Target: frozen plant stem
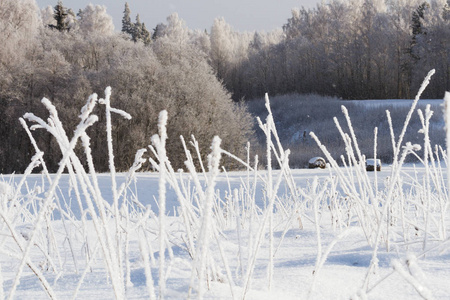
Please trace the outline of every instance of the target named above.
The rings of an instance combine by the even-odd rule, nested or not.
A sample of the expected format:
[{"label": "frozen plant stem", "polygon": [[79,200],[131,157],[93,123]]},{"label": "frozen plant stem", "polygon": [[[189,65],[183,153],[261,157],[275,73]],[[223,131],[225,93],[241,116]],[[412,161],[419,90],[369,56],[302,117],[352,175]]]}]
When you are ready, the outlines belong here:
[{"label": "frozen plant stem", "polygon": [[[407,155],[418,149],[417,145],[411,145],[411,143],[407,143],[401,157],[398,165],[393,169],[392,180],[388,188],[386,199],[381,217],[387,217],[388,215],[396,184],[395,183],[398,179],[402,168],[401,168]],[[383,222],[379,222],[376,234],[372,256],[371,262],[366,275],[363,287],[363,291],[367,291],[369,282],[370,276],[372,272],[378,265],[378,259],[377,257],[379,244],[382,233]]]},{"label": "frozen plant stem", "polygon": [[[269,98],[267,92],[265,95],[265,104],[269,114],[267,117],[266,124],[265,132],[266,132],[267,170],[268,177],[267,180],[267,191],[268,199],[273,199],[273,189],[272,166],[271,156],[272,156],[271,150],[272,142],[271,138],[272,130],[273,118],[270,107],[270,103]],[[268,209],[269,211],[269,253],[268,278],[268,286],[269,290],[271,289],[273,274],[273,255],[274,251],[273,230],[273,201],[270,201]]]},{"label": "frozen plant stem", "polygon": [[123,282],[122,265],[121,240],[119,207],[117,191],[116,172],[114,162],[113,144],[112,137],[112,130],[111,113],[113,112],[117,113],[121,115],[127,119],[131,119],[130,115],[120,110],[112,108],[110,101],[111,91],[111,87],[107,87],[105,90],[105,98],[99,100],[99,103],[104,104],[106,108],[106,118],[107,136],[107,140],[109,160],[109,167],[111,174],[113,199],[114,213],[115,217],[117,257],[114,257],[116,254],[113,250],[111,254],[113,255],[112,259],[118,264],[119,271],[117,275],[120,282]]},{"label": "frozen plant stem", "polygon": [[432,76],[434,75],[435,71],[434,69],[428,73],[423,82],[413,102],[405,120],[404,125],[395,148],[394,155],[393,169],[394,169],[396,165],[397,165],[401,147],[402,147],[403,139],[410,120],[420,98],[423,92],[428,85]]},{"label": "frozen plant stem", "polygon": [[160,111],[158,124],[159,136],[155,134],[152,138],[152,142],[155,146],[159,160],[159,184],[158,188],[159,200],[159,267],[159,299],[163,299],[165,294],[165,254],[166,232],[165,216],[166,210],[166,163],[167,159],[165,145],[166,147],[167,133],[166,127],[168,116],[167,111]]},{"label": "frozen plant stem", "polygon": [[[247,269],[244,280],[244,289],[242,298],[245,298],[250,287],[251,279],[255,266],[256,259],[262,240],[265,228],[269,221],[269,263],[267,268],[268,288],[270,291],[272,283],[274,264],[273,260],[275,256],[273,234],[273,213],[275,198],[284,175],[289,179],[288,164],[290,151],[288,150],[284,151],[279,141],[270,106],[268,95],[266,93],[265,102],[266,108],[269,114],[266,120],[266,124],[263,124],[259,118],[257,119],[259,126],[266,135],[267,159],[267,178],[265,182],[265,188],[269,202],[269,205],[265,208],[263,220],[260,226],[256,238],[256,244],[252,244],[253,255],[249,251],[249,260]],[[276,148],[271,139],[273,133],[278,146],[279,155],[274,148],[274,153],[280,165],[280,171],[275,185],[273,185],[272,162],[271,158],[272,152],[272,147]],[[255,168],[255,175],[257,174]]]},{"label": "frozen plant stem", "polygon": [[405,270],[405,269],[402,265],[398,260],[394,260],[392,263],[393,269],[404,278],[407,282],[411,284],[422,298],[428,300],[433,300],[434,298],[430,290],[426,287],[416,278],[414,276],[410,268],[409,272]]},{"label": "frozen plant stem", "polygon": [[[156,299],[154,288],[153,278],[152,277],[149,258],[149,254],[147,246],[147,243],[145,242],[146,238],[139,238],[139,246],[141,254],[143,261],[146,280],[146,285],[149,293],[149,297],[151,300]],[[145,232],[144,235],[145,237]]]},{"label": "frozen plant stem", "polygon": [[[214,192],[216,179],[219,173],[219,165],[221,157],[221,151],[220,146],[221,140],[219,137],[215,136],[212,143],[212,151],[208,158],[208,163],[209,175],[203,206],[203,218],[201,226],[196,255],[194,262],[194,271],[197,269],[199,278],[198,295],[198,299],[203,299],[204,294],[205,274],[207,274],[207,261],[209,256],[208,252],[211,232],[212,220],[212,210],[214,198]],[[193,282],[191,276],[191,287]]]},{"label": "frozen plant stem", "polygon": [[[445,94],[444,101],[445,113],[444,111],[445,124],[446,136],[446,140],[447,170],[447,191],[450,191],[450,166],[449,168],[450,162],[450,92],[446,92]],[[444,232],[444,239],[446,235],[444,230]],[[449,205],[444,206],[447,208],[448,206]],[[444,229],[445,231],[445,225],[444,227],[443,225]]]},{"label": "frozen plant stem", "polygon": [[430,144],[429,135],[429,121],[432,115],[429,104],[427,105],[425,113],[425,117],[420,109],[418,111],[419,115],[422,125],[422,129],[421,131],[424,135],[424,158],[423,158],[425,170],[425,201],[426,201],[425,206],[426,211],[425,222],[424,238],[423,245],[423,250],[425,250],[427,245],[429,224],[430,219],[431,199],[430,169],[429,162],[429,154],[431,154],[432,156],[432,152],[429,153],[429,149],[431,148]]},{"label": "frozen plant stem", "polygon": [[[70,142],[65,153],[64,153],[55,179],[51,185],[46,197],[42,205],[35,222],[35,226],[32,232],[27,245],[23,253],[23,257],[11,289],[8,299],[13,299],[23,271],[24,266],[29,258],[30,252],[36,238],[37,234],[40,230],[46,214],[51,203],[60,178],[66,166],[69,162],[70,156],[76,144],[82,133],[90,126],[98,120],[94,117],[82,121],[78,126],[74,136]],[[48,109],[51,115],[52,124],[50,125],[46,124],[41,120],[30,114],[25,114],[24,118],[29,118],[30,120],[38,122],[43,127],[47,129],[61,139],[61,136],[58,135],[59,132],[53,127],[55,123],[58,125],[58,120],[57,113],[55,108],[48,99],[44,98],[42,102]],[[47,290],[51,298],[55,298],[51,291]]]},{"label": "frozen plant stem", "polygon": [[313,281],[309,290],[308,294],[307,299],[310,299],[312,295],[315,290],[315,287],[319,273],[326,261],[328,256],[333,248],[338,242],[351,234],[355,233],[360,230],[359,229],[354,227],[350,227],[336,237],[329,245],[326,249],[324,253],[322,255],[321,249],[319,249],[320,253],[317,258],[315,269],[313,275]]}]

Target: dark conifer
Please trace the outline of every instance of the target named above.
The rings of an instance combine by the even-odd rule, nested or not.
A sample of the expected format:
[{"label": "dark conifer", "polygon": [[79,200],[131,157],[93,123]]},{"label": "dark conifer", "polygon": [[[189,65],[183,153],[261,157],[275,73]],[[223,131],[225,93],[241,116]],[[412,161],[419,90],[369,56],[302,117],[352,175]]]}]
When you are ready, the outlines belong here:
[{"label": "dark conifer", "polygon": [[64,7],[62,1],[60,0],[54,8],[54,14],[53,16],[56,21],[56,25],[49,25],[49,27],[53,29],[57,29],[59,31],[67,31],[69,30],[68,21],[68,12],[67,8]]},{"label": "dark conifer", "polygon": [[125,6],[124,13],[122,21],[122,29],[121,31],[127,34],[128,34],[132,35],[133,29],[133,25],[131,22],[131,18],[130,16],[131,12],[128,4],[126,1]]}]

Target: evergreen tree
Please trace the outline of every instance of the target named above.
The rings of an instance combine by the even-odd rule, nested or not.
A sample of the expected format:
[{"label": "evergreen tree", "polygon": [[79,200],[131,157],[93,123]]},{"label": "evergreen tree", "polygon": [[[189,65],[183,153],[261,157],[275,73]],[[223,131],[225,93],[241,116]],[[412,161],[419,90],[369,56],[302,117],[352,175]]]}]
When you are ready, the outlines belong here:
[{"label": "evergreen tree", "polygon": [[63,1],[59,0],[57,4],[54,8],[54,14],[53,16],[56,21],[56,25],[49,25],[50,28],[55,29],[56,29],[61,32],[63,31],[67,31],[69,30],[68,17],[68,13],[67,8],[64,7],[62,2]]},{"label": "evergreen tree", "polygon": [[131,22],[131,18],[130,16],[131,12],[128,4],[126,1],[125,5],[124,14],[122,21],[122,30],[120,30],[124,33],[132,35],[133,31],[133,25]]},{"label": "evergreen tree", "polygon": [[140,21],[140,17],[138,13],[136,17],[136,21],[134,24],[132,32],[132,40],[135,42],[142,40],[142,24]]},{"label": "evergreen tree", "polygon": [[154,29],[153,28],[152,40],[155,40],[163,36],[166,28],[168,26],[163,23],[158,23]]},{"label": "evergreen tree", "polygon": [[418,35],[421,34],[426,34],[423,27],[424,14],[426,9],[429,8],[429,4],[427,2],[423,2],[412,14],[412,22],[411,26],[413,37],[413,38]]},{"label": "evergreen tree", "polygon": [[143,24],[142,22],[141,34],[141,38],[142,40],[145,45],[149,45],[151,41],[151,38],[150,33],[147,29],[144,22]]},{"label": "evergreen tree", "polygon": [[130,35],[133,42],[142,41],[146,45],[150,44],[151,40],[150,33],[146,28],[144,23],[141,23],[139,14],[137,14],[135,23],[132,23],[130,15],[131,13],[128,3],[125,3],[124,15],[122,21],[122,32]]}]

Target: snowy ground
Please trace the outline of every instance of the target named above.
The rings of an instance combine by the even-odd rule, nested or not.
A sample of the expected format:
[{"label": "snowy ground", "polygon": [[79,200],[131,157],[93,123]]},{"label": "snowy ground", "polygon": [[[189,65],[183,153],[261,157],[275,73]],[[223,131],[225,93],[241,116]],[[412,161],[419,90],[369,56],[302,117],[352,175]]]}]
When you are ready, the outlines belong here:
[{"label": "snowy ground", "polygon": [[[365,106],[366,107],[379,107],[388,106],[401,107],[405,107],[409,108],[414,100],[411,99],[381,99],[377,100],[347,100],[351,103]],[[418,106],[423,109],[426,105],[430,104],[434,110],[440,106],[442,106],[444,101],[441,99],[422,99],[418,102]],[[345,104],[346,101],[341,101]]]},{"label": "snowy ground", "polygon": [[[333,229],[330,212],[325,209],[320,209],[320,243],[322,255],[341,233],[347,234],[332,247],[322,268],[315,272],[319,246],[314,210],[303,207],[301,218],[304,228],[300,229],[297,218],[287,221],[288,216],[279,211],[274,216],[274,242],[275,248],[273,281],[268,288],[269,238],[267,231],[258,252],[250,289],[246,294],[247,299],[307,299],[310,291],[310,299],[348,299],[362,287],[371,263],[373,248],[369,246],[362,230],[358,225]],[[415,240],[409,246],[398,237],[392,237],[388,252],[385,245],[381,244],[378,255],[378,267],[370,276],[367,299],[422,299],[417,290],[391,266],[394,260],[398,260],[407,274],[410,274],[406,262],[409,252],[417,256],[420,271],[413,277],[436,299],[448,299],[450,295],[450,243],[430,239],[424,253],[422,239]],[[38,245],[45,247],[45,239],[38,239],[32,250],[31,258],[43,273],[59,299],[71,299],[86,267],[86,245],[80,232],[80,209],[73,203],[71,207],[76,217],[70,227],[69,236],[63,228],[61,220],[52,221],[55,233],[55,240],[61,257],[57,258],[55,253],[50,253],[56,265],[56,272],[49,268],[47,262],[38,249]],[[174,190],[169,188],[167,192],[167,212],[171,216],[168,221],[173,257],[166,251],[167,275],[165,299],[187,299],[192,274],[193,262],[180,238],[183,227],[179,217],[173,216],[175,207],[179,207]],[[221,244],[232,274],[234,296],[242,299],[246,265],[250,254],[248,233],[255,239],[257,231],[249,229],[250,224],[245,224],[239,232],[233,224],[221,225]],[[92,255],[96,242],[92,221],[88,221],[88,238],[93,261],[77,294],[78,299],[110,299],[115,297],[100,251]],[[125,296],[129,299],[147,299],[150,295],[137,235],[130,233],[128,258],[131,284],[127,287]],[[158,175],[154,173],[137,174],[136,186],[129,189],[135,191],[142,204],[157,208],[158,190]],[[37,277],[29,268],[25,268],[15,295],[15,299],[48,299]],[[211,253],[221,270],[222,278],[210,282],[204,297],[208,299],[223,299],[232,298],[229,282],[226,277],[217,246],[211,242]],[[147,236],[151,252],[150,257],[153,285],[158,296],[158,237],[151,230],[158,231],[158,223],[149,216]],[[19,259],[10,257],[2,251],[0,261],[5,297],[9,294],[20,263]],[[232,172],[228,174],[221,173],[216,186],[221,199],[225,198],[230,187],[234,189],[246,180],[247,172]],[[291,170],[298,188],[308,189],[315,176],[322,181],[329,177],[330,170],[304,170]],[[99,185],[104,199],[112,199],[110,175],[100,174]],[[10,240],[8,230],[3,227],[2,250],[20,252]],[[422,177],[424,172],[423,167],[404,166],[404,177]],[[380,190],[391,173],[390,167],[384,165],[382,171],[377,173]],[[16,224],[17,232],[26,237],[31,231],[32,225],[24,221]],[[30,190],[39,185],[45,187],[40,175],[31,175],[27,181]],[[65,199],[70,199],[68,175],[61,178],[60,187]],[[258,184],[255,199],[260,207],[264,206],[262,185]],[[2,179],[12,185],[12,181],[18,182],[21,177],[7,175]],[[284,184],[278,191],[280,198],[289,192]],[[72,259],[67,239],[70,238],[76,259]],[[258,227],[262,219],[254,219],[253,227]],[[125,174],[119,174],[119,181],[124,181]],[[197,299],[197,293],[193,291],[191,297]],[[373,182],[375,172],[369,173]],[[273,175],[275,179],[280,172],[275,171]],[[74,260],[78,265],[75,272]]]}]

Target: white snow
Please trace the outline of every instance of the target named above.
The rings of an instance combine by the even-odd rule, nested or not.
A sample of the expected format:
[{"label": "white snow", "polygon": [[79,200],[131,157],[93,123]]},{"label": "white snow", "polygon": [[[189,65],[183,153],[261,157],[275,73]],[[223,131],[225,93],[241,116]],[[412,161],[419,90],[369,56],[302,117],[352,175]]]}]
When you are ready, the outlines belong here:
[{"label": "white snow", "polygon": [[[358,293],[371,262],[372,249],[367,242],[362,229],[355,224],[347,229],[333,228],[331,212],[321,208],[319,219],[323,261],[319,272],[316,265],[317,251],[317,234],[313,211],[305,208],[302,230],[296,220],[288,220],[282,211],[275,212],[274,239],[277,251],[274,256],[273,282],[269,291],[267,285],[266,271],[268,260],[267,253],[269,245],[265,238],[257,257],[251,288],[247,294],[247,299],[306,299],[314,281],[311,299],[347,299]],[[440,241],[437,237],[430,242],[425,252],[421,244],[413,241],[408,244],[398,237],[394,237],[388,251],[382,244],[378,254],[378,265],[369,283],[368,299],[420,299],[417,288],[423,287],[422,294],[431,295],[436,299],[447,299],[450,294],[450,287],[447,282],[450,277],[450,250],[448,240]],[[69,233],[72,237],[74,254],[81,272],[75,272],[65,231],[60,220],[53,220],[55,241],[62,257],[62,265],[56,272],[51,269],[36,246],[32,252],[32,260],[37,261],[45,277],[52,287],[59,299],[71,298],[86,266],[86,245],[79,234],[80,221],[71,222]],[[178,233],[182,228],[179,215],[173,216],[179,205],[173,189],[167,190],[167,232],[171,234],[173,257],[167,257],[166,298],[178,299],[187,298],[192,270],[192,261]],[[129,251],[132,286],[127,286],[126,297],[132,299],[144,299],[149,297],[148,281],[144,262],[149,263],[155,287],[158,285],[158,264],[149,260],[142,260],[140,245],[145,234],[153,255],[158,258],[157,221],[150,215],[148,233],[131,233]],[[244,262],[248,259],[249,224],[242,224],[240,236],[234,225],[227,220],[221,231],[222,246],[235,282],[233,288],[236,296],[244,292],[239,282],[242,277],[239,255]],[[78,292],[78,297],[87,299],[114,298],[114,293],[99,251],[91,256],[91,265]],[[156,208],[159,177],[157,173],[138,173],[136,179],[135,196],[144,204]],[[16,293],[16,299],[28,298],[39,299],[47,298],[37,278],[29,269],[25,269]],[[231,189],[238,188],[247,175],[245,171],[218,175],[216,189],[220,198],[225,199],[230,185]],[[329,171],[317,169],[292,170],[294,180],[299,188],[308,189],[312,182],[312,178],[317,177],[319,182],[324,182],[329,175]],[[0,257],[5,295],[9,294],[17,268],[20,261],[3,253]],[[203,298],[232,298],[226,276],[210,283]],[[103,197],[113,204],[110,188],[111,184],[109,174],[99,174],[99,184]],[[413,166],[404,166],[404,179],[424,176],[425,169]],[[63,175],[60,184],[61,190],[68,201],[69,175]],[[29,175],[27,186],[39,186],[44,180],[41,175]],[[88,220],[88,239],[93,250],[96,244],[92,223]],[[258,185],[255,198],[259,207],[264,207],[262,186]],[[18,232],[29,235],[30,225],[24,221]],[[377,175],[385,180],[390,175],[391,169],[387,167]],[[287,197],[287,188],[284,182],[278,191],[280,198]],[[7,238],[3,249],[13,250],[15,245]],[[4,176],[4,180],[18,182],[21,176]],[[212,246],[212,255],[220,262],[217,246]],[[81,212],[76,205],[72,205],[73,213],[79,217]],[[119,174],[117,179],[120,183],[126,180],[126,174]],[[412,267],[419,276],[406,275]],[[414,265],[407,265],[412,261],[410,253],[415,253]],[[255,218],[253,226],[258,227],[260,222]],[[278,177],[279,171],[273,171],[274,178]],[[183,177],[187,180],[189,175],[184,173]],[[5,228],[2,234],[7,235]],[[335,245],[327,251],[330,245]]]},{"label": "white snow", "polygon": [[379,159],[367,159],[366,162],[367,165],[372,166],[381,166],[381,160]]},{"label": "white snow", "polygon": [[[410,107],[414,100],[410,99],[381,99],[377,100],[349,100],[341,101],[345,106],[345,103],[350,103],[360,105],[367,107],[381,107],[385,106],[402,107]],[[418,107],[424,107],[429,104],[434,108],[443,105],[443,99],[421,99],[418,103]]]},{"label": "white snow", "polygon": [[12,186],[6,182],[0,182],[0,197],[1,201],[3,201],[10,200],[14,193],[14,190]]},{"label": "white snow", "polygon": [[314,157],[309,160],[309,164],[312,164],[319,160],[323,160],[323,158],[321,157]]}]

